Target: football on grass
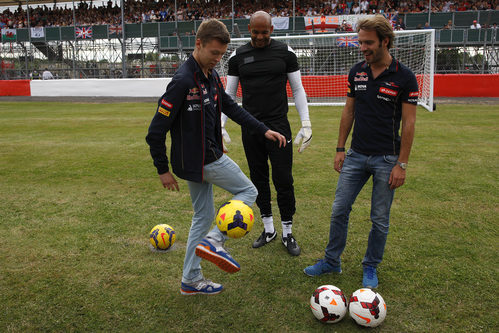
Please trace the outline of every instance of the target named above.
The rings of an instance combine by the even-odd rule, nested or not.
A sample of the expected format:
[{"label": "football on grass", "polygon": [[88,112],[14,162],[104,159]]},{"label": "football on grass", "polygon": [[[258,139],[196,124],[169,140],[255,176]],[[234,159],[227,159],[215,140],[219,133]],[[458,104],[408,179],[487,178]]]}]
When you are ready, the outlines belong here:
[{"label": "football on grass", "polygon": [[342,320],[347,311],[347,307],[346,298],[343,292],[338,288],[332,285],[322,285],[315,290],[310,300],[310,306],[313,314],[318,320],[324,323],[336,323]]},{"label": "football on grass", "polygon": [[254,215],[252,209],[242,201],[238,200],[231,200],[221,205],[217,213],[216,220],[216,224],[218,228],[223,234],[233,238],[238,238],[242,237],[252,230],[254,222]]},{"label": "football on grass", "polygon": [[168,250],[172,247],[175,242],[176,236],[175,231],[170,225],[166,224],[159,224],[152,228],[149,239],[152,246],[156,249],[160,251],[164,251]]},{"label": "football on grass", "polygon": [[349,314],[356,323],[362,326],[371,327],[379,326],[384,320],[386,316],[387,310],[386,304],[380,294],[368,288],[363,288],[354,292],[351,296],[349,302]]}]

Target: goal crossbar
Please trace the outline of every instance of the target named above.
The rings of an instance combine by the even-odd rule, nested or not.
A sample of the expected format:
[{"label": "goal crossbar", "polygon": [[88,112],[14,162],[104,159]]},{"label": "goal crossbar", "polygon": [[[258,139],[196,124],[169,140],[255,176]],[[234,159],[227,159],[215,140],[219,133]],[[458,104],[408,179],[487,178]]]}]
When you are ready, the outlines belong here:
[{"label": "goal crossbar", "polygon": [[[338,106],[344,105],[346,100],[347,78],[350,68],[356,63],[365,59],[359,50],[356,33],[341,33],[337,34],[324,34],[277,36],[271,38],[286,42],[293,49],[297,56],[302,76],[302,81],[306,92],[309,105]],[[418,104],[422,106],[429,111],[433,111],[435,33],[433,29],[395,31],[394,47],[389,51],[393,56],[412,70],[417,78],[419,89],[419,95]],[[229,45],[228,50],[216,68],[223,78],[227,75],[228,59],[236,48],[250,41],[250,38],[234,38]],[[294,105],[291,90],[288,83],[287,91],[290,105]],[[239,87],[238,92],[238,102],[240,102],[241,92]]]}]

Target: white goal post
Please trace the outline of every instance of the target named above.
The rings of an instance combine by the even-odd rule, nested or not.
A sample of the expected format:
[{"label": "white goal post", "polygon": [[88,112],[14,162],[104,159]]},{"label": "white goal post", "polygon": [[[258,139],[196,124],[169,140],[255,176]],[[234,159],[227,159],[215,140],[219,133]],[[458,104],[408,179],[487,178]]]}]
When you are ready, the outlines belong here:
[{"label": "white goal post", "polygon": [[[356,63],[364,59],[358,48],[357,33],[342,33],[340,34],[320,34],[308,35],[276,36],[271,38],[284,42],[293,48],[298,58],[302,76],[302,80],[307,96],[310,105],[344,105],[346,100],[347,78],[350,68]],[[395,31],[395,38],[394,47],[389,51],[393,56],[412,70],[417,77],[419,88],[419,99],[418,104],[430,111],[433,110],[435,31],[431,29]],[[227,74],[228,59],[236,48],[248,42],[251,38],[238,38],[231,40],[227,51],[217,67],[217,71],[223,79]],[[294,105],[290,88],[288,82],[288,94],[290,105]],[[240,102],[241,92],[238,88],[238,102]]]}]

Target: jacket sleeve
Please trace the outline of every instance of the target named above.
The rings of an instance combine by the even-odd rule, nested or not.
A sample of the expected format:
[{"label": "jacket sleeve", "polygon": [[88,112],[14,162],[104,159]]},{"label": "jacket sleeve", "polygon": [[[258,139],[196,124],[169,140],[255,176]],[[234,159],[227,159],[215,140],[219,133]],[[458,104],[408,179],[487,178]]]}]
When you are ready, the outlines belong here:
[{"label": "jacket sleeve", "polygon": [[181,111],[182,105],[188,90],[187,83],[183,78],[181,74],[177,73],[168,85],[166,91],[158,101],[156,112],[150,124],[146,138],[146,141],[150,148],[150,153],[159,175],[169,171],[169,163],[166,151],[166,134],[171,128],[177,116]]}]

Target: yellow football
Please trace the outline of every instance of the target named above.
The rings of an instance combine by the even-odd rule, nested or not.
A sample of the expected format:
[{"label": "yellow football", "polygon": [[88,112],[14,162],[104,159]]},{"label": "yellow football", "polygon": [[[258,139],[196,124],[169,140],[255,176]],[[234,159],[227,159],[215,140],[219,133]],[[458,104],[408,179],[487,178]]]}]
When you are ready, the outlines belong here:
[{"label": "yellow football", "polygon": [[252,230],[254,222],[254,215],[252,209],[242,201],[238,200],[231,200],[224,203],[219,209],[216,218],[216,224],[220,231],[225,235],[232,238],[238,238],[242,237]]},{"label": "yellow football", "polygon": [[165,251],[171,248],[171,247],[175,242],[176,238],[176,234],[174,229],[170,225],[166,224],[158,224],[150,231],[150,235],[149,239],[151,244],[154,248],[158,250]]}]

